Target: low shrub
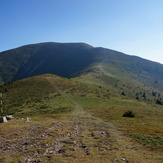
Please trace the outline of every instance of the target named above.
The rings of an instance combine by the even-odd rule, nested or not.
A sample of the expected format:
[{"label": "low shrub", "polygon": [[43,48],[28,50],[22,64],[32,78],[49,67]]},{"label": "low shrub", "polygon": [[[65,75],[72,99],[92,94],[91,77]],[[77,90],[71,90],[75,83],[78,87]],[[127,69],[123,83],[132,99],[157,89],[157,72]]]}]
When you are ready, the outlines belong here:
[{"label": "low shrub", "polygon": [[131,111],[126,111],[123,115],[123,117],[135,117],[135,114]]}]

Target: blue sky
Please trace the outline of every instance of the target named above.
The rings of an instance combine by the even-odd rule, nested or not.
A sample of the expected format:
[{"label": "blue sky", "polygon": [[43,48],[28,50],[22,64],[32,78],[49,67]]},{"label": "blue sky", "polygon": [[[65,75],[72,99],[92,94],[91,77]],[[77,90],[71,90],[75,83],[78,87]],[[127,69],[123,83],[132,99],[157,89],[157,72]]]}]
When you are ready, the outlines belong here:
[{"label": "blue sky", "polygon": [[46,42],[84,42],[96,47],[103,47],[123,52],[127,54],[139,56],[151,60],[163,63],[163,0],[0,0],[0,52],[6,50],[33,43]]}]

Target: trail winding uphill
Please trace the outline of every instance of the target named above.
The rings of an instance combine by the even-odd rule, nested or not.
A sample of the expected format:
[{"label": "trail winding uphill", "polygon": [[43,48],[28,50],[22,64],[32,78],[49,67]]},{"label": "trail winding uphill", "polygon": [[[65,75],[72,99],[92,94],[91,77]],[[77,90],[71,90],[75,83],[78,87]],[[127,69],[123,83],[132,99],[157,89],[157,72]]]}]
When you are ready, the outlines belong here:
[{"label": "trail winding uphill", "polygon": [[63,116],[55,118],[50,116],[46,118],[45,116],[41,119],[41,115],[36,121],[36,118],[29,123],[25,123],[20,119],[7,124],[2,124],[0,130],[1,135],[0,140],[0,163],[42,163],[46,162],[55,163],[83,163],[81,162],[90,163],[157,163],[162,163],[163,161],[162,155],[158,156],[150,149],[148,149],[137,143],[130,138],[125,136],[125,134],[118,128],[111,123],[105,121],[99,118],[93,116],[73,98],[72,94],[65,92],[53,78],[54,77],[46,77],[46,79],[58,92],[63,97],[66,102],[68,102],[73,110],[72,112],[64,114]]},{"label": "trail winding uphill", "polygon": [[62,95],[74,108],[72,114],[62,117],[56,128],[56,124],[50,129],[58,129],[58,131],[63,133],[63,135],[58,134],[57,142],[58,146],[57,151],[61,156],[66,156],[66,151],[72,151],[70,157],[74,158],[75,162],[80,162],[84,161],[93,162],[133,162],[139,163],[148,162],[153,162],[151,158],[153,154],[145,149],[139,144],[137,144],[132,140],[124,135],[117,127],[110,123],[104,121],[91,115],[91,114],[85,111],[84,108],[74,101],[70,94],[67,94],[62,90],[59,87],[51,78],[46,78]]}]

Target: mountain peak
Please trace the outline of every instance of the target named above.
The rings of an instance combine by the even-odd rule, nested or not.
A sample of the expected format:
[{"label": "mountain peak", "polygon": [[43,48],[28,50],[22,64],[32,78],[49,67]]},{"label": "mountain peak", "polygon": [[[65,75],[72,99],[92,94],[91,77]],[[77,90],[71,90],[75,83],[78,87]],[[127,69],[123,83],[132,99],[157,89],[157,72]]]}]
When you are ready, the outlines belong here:
[{"label": "mountain peak", "polygon": [[88,71],[92,71],[97,70],[100,64],[106,72],[120,78],[127,76],[128,80],[133,80],[137,82],[142,82],[156,87],[163,90],[163,86],[159,83],[163,83],[163,65],[134,56],[130,56],[120,52],[100,47],[96,48],[88,44],[84,43],[68,43],[48,42],[40,43],[27,45],[14,49],[0,53],[0,69],[1,67],[0,77],[1,83],[10,81],[11,80],[16,80],[26,78],[32,76],[49,73],[64,77],[69,77],[76,76],[82,73],[87,73]]}]

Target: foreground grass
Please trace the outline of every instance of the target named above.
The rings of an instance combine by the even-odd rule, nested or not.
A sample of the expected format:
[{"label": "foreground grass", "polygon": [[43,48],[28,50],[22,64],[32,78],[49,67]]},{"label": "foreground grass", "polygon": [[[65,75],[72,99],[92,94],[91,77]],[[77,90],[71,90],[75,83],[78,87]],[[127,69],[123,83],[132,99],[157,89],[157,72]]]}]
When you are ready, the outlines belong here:
[{"label": "foreground grass", "polygon": [[[61,114],[56,117],[55,118],[55,114],[50,116],[46,115],[42,116],[32,117],[30,122],[26,123],[22,119],[18,118],[7,123],[1,124],[1,139],[0,137],[1,145],[1,149],[3,149],[3,153],[1,150],[0,158],[1,162],[7,163],[10,162],[24,162],[25,160],[31,162],[64,162],[68,163],[73,162],[102,162],[113,162],[117,159],[117,162],[123,162],[122,158],[130,162],[140,163],[147,162],[161,162],[163,158],[159,149],[156,149],[148,148],[140,144],[128,137],[124,136],[124,132],[109,122],[104,121],[101,119],[93,116],[84,110],[78,105],[75,110],[71,113]],[[152,149],[152,151],[148,150]]]}]

